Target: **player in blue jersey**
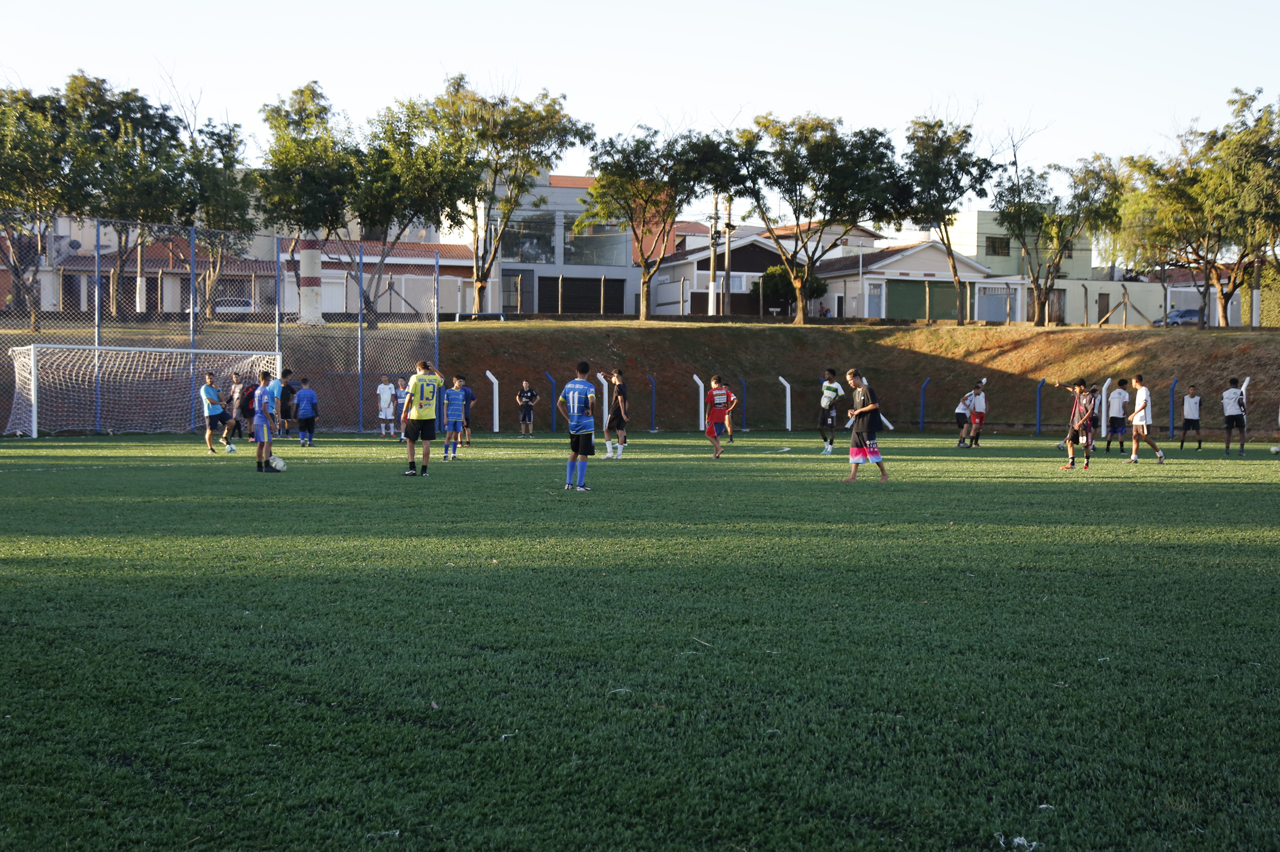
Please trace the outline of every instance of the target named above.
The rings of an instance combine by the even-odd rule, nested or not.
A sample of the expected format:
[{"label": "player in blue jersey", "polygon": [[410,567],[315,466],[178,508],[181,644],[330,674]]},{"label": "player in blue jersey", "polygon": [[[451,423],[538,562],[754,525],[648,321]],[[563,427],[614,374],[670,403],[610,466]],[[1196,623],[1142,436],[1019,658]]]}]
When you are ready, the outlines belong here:
[{"label": "player in blue jersey", "polygon": [[594,387],[589,379],[590,363],[583,361],[576,365],[577,378],[566,383],[557,401],[558,408],[567,421],[570,434],[570,453],[566,471],[566,491],[574,488],[574,475],[576,470],[576,490],[580,492],[592,491],[585,484],[585,480],[588,458],[594,455],[594,408],[595,398]]},{"label": "player in blue jersey", "polygon": [[201,387],[199,392],[206,421],[206,445],[210,454],[217,454],[212,445],[212,436],[216,428],[223,428],[223,433],[219,440],[224,445],[229,445],[228,437],[235,423],[232,415],[225,410],[221,396],[217,388],[214,384],[214,377],[212,373],[205,373],[205,384]]},{"label": "player in blue jersey", "polygon": [[443,396],[444,405],[445,441],[444,460],[457,460],[457,450],[465,429],[465,412],[467,403],[464,391],[464,379],[460,376],[454,376],[452,387],[444,391]]},{"label": "player in blue jersey", "polygon": [[315,425],[318,414],[318,398],[314,390],[310,388],[309,379],[303,378],[300,383],[302,388],[297,392],[295,399],[296,414],[299,431],[300,445],[304,447],[312,447],[313,443]]},{"label": "player in blue jersey", "polygon": [[260,384],[254,392],[253,412],[254,410],[253,432],[257,447],[256,456],[258,472],[277,472],[267,462],[272,455],[271,448],[273,434],[275,427],[275,407],[277,396],[273,390],[270,372],[265,370],[260,373]]}]

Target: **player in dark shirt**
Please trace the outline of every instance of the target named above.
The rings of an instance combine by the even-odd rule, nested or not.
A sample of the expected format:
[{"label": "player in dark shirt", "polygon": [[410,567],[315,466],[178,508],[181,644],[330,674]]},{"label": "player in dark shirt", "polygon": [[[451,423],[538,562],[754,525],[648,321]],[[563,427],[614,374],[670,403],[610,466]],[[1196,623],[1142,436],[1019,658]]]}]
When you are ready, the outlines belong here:
[{"label": "player in dark shirt", "polygon": [[881,472],[880,482],[888,481],[887,472],[878,448],[876,436],[882,425],[879,413],[878,399],[874,390],[855,368],[846,374],[852,408],[847,412],[850,418],[852,433],[849,458],[851,466],[850,476],[841,481],[848,482],[856,481],[858,467],[863,464],[875,463]]},{"label": "player in dark shirt", "polygon": [[528,381],[523,381],[521,390],[517,394],[517,401],[519,408],[519,420],[521,432],[520,437],[532,437],[533,409],[539,397],[536,390],[531,389]]},{"label": "player in dark shirt", "polygon": [[[627,423],[629,419],[629,404],[626,386],[621,369],[614,369],[611,374],[610,380],[614,387],[608,416],[604,430],[606,442],[606,453],[603,458],[621,458],[627,441]],[[616,456],[614,452],[614,448],[609,436],[611,430],[617,433]]]}]

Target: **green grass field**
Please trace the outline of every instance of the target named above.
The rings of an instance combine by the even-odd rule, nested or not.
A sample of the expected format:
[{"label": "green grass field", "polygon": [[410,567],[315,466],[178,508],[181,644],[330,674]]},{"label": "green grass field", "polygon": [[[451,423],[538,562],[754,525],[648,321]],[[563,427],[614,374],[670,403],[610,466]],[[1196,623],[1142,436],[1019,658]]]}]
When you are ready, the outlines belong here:
[{"label": "green grass field", "polygon": [[252,473],[251,448],[211,458],[194,437],[0,441],[0,849],[1001,849],[1022,838],[1039,850],[1280,848],[1279,462],[1263,451],[1225,462],[1218,446],[1132,467],[1106,455],[1090,471],[1062,472],[1051,440],[987,438],[982,451],[954,450],[952,438],[888,434],[882,443],[892,481],[842,484],[843,456],[820,457],[815,436],[750,432],[714,463],[700,436],[636,433],[624,460],[591,463],[588,494],[563,491],[565,436],[478,438],[460,463],[432,463],[430,479],[402,478],[403,446],[384,439],[321,436],[313,451],[279,444],[291,467],[280,477]]}]

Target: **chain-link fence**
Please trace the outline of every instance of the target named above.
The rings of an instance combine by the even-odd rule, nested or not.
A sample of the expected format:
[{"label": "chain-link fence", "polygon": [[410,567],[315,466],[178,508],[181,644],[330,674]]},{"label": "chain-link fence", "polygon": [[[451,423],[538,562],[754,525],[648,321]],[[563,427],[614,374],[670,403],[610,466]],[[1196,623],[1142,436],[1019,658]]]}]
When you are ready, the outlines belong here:
[{"label": "chain-link fence", "polygon": [[[0,405],[0,423],[8,423],[15,390],[12,348],[41,343],[120,347],[280,352],[293,382],[308,378],[320,401],[325,431],[376,430],[378,409],[375,390],[383,375],[394,378],[412,374],[417,360],[438,361],[439,252],[424,244],[402,244],[390,250],[380,243],[341,239],[321,240],[106,220],[39,220],[7,212],[0,235]],[[219,376],[216,381],[225,394],[231,378]]]}]

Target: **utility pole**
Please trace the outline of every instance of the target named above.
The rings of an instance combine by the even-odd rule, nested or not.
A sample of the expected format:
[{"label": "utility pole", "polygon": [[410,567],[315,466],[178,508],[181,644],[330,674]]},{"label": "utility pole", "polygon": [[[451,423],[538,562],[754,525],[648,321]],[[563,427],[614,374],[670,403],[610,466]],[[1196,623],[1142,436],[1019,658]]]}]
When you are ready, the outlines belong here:
[{"label": "utility pole", "polygon": [[731,214],[732,196],[726,196],[725,242],[726,248],[724,279],[725,279],[724,294],[721,314],[728,315],[731,311],[731,242],[732,234],[736,227],[731,220]]},{"label": "utility pole", "polygon": [[709,266],[710,276],[708,295],[708,315],[713,316],[717,314],[715,299],[717,294],[716,277],[717,250],[719,233],[718,229],[719,221],[719,205],[718,194],[713,194],[713,213],[711,219],[711,230],[709,238],[709,244],[711,249]]}]

